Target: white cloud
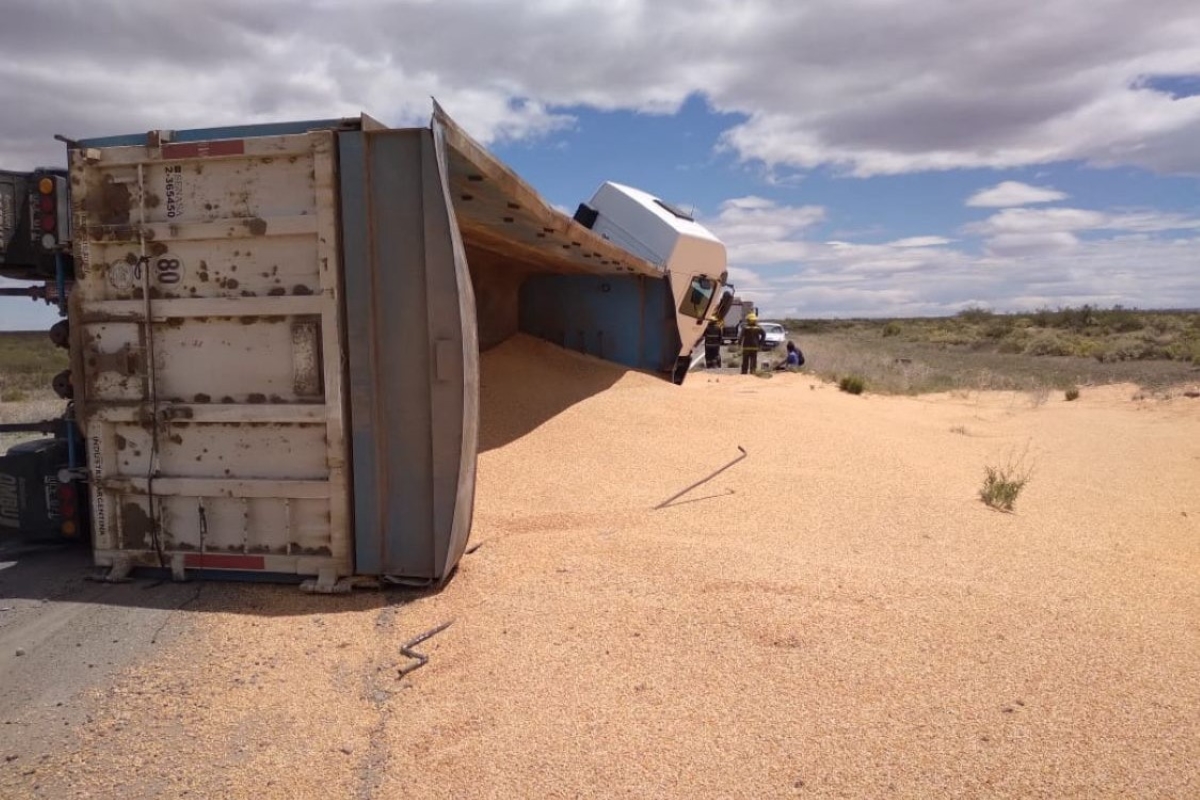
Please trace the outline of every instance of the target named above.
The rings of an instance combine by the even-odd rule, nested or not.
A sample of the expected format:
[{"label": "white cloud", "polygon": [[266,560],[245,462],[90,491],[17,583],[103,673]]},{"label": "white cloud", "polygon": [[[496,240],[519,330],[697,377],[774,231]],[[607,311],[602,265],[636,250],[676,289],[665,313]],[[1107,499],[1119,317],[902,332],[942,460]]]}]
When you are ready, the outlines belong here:
[{"label": "white cloud", "polygon": [[1052,189],[1032,186],[1018,181],[1003,181],[995,186],[978,191],[967,200],[966,205],[974,207],[1010,207],[1057,201],[1068,198],[1068,194]]},{"label": "white cloud", "polygon": [[1075,235],[1066,231],[1044,231],[1042,232],[1016,233],[1004,233],[996,235],[986,240],[986,249],[989,254],[1003,256],[1021,256],[1046,254],[1070,249],[1078,245],[1079,241]]},{"label": "white cloud", "polygon": [[[770,317],[858,317],[931,316],[952,314],[972,304],[1006,312],[1089,303],[1106,307],[1115,304],[1143,308],[1184,308],[1196,306],[1195,283],[1200,237],[1180,241],[1109,239],[1077,242],[1067,247],[1054,248],[1054,233],[1041,242],[1027,241],[1032,246],[1023,253],[1017,239],[1007,240],[1008,250],[975,254],[950,248],[903,250],[886,246],[838,247],[818,245],[802,266],[762,266],[755,270],[760,279],[750,294]],[[905,260],[915,252],[933,256],[927,259]]]},{"label": "white cloud", "polygon": [[[1116,303],[1143,308],[1196,306],[1195,277],[1200,271],[1200,219],[1145,210],[1114,212],[1067,208],[1003,209],[986,219],[963,227],[968,239],[960,242],[936,235],[903,238],[883,244],[865,244],[844,239],[817,241],[806,238],[816,233],[810,224],[780,224],[784,239],[764,238],[730,250],[731,274],[739,294],[755,301],[771,317],[950,315],[972,304],[1003,310],[1025,310],[1043,306]],[[751,204],[763,212],[786,219],[807,219],[798,210],[762,201]],[[774,252],[786,255],[775,260],[764,257]],[[740,260],[748,252],[755,260]]]},{"label": "white cloud", "polygon": [[[1107,0],[1100,14],[1091,0],[1044,0],[1034,3],[808,0],[803,3],[713,0],[528,0],[517,5],[460,0],[264,0],[214,0],[186,7],[159,0],[96,0],[86,3],[9,3],[0,30],[0,106],[16,110],[0,119],[0,166],[17,170],[64,161],[55,133],[78,137],[148,130],[343,116],[365,111],[392,125],[425,124],[432,96],[483,143],[548,135],[576,124],[571,106],[670,114],[697,94],[714,110],[742,115],[721,139],[723,146],[779,183],[792,183],[817,166],[860,177],[962,168],[1029,166],[1064,161],[1143,167],[1175,174],[1200,174],[1200,96],[1176,97],[1153,89],[1148,75],[1200,73],[1200,5],[1192,0]],[[932,233],[866,246],[840,231],[841,245],[812,240],[830,214],[825,208],[749,197],[727,202],[708,225],[728,243],[732,269],[757,291],[776,293],[792,308],[813,313],[937,313],[969,298],[1014,304],[1029,298],[1129,297],[1132,305],[1196,305],[1197,219],[1151,210],[1016,207],[1062,200],[1053,188],[1002,182],[971,197],[976,207],[1004,209],[953,233],[982,240],[982,251]]]},{"label": "white cloud", "polygon": [[1134,212],[1115,214],[1109,217],[1103,227],[1107,229],[1143,232],[1160,232],[1176,230],[1191,230],[1200,229],[1200,218],[1190,217],[1180,214],[1165,213],[1154,211]]},{"label": "white cloud", "polygon": [[730,264],[748,265],[803,260],[811,249],[811,244],[802,239],[805,232],[825,219],[827,211],[822,207],[813,205],[797,206],[782,206],[768,199],[751,196],[728,200],[722,204],[718,216],[712,220],[705,220],[705,224],[725,243]]},{"label": "white cloud", "polygon": [[574,123],[561,109],[574,105],[670,114],[691,95],[702,95],[715,110],[746,115],[722,140],[743,159],[762,161],[771,176],[827,164],[859,176],[969,167],[1005,167],[1077,159],[1105,165],[1132,164],[1173,173],[1200,173],[1200,97],[1176,97],[1153,89],[1146,75],[1200,73],[1200,5],[1188,0],[1109,0],[1100,14],[1089,0],[1053,0],[1018,4],[978,0],[944,3],[819,0],[790,4],[759,0],[622,0],[604,5],[576,0],[531,0],[517,5],[468,1],[213,0],[181,12],[179,5],[148,0],[96,0],[90,3],[9,3],[0,32],[0,104],[21,113],[5,115],[0,143],[0,163],[15,169],[62,157],[53,132],[76,136],[350,114],[365,110],[392,125],[424,122],[432,94],[482,142],[539,135]]},{"label": "white cloud", "polygon": [[1030,255],[1065,251],[1077,246],[1080,241],[1078,234],[1085,232],[1109,231],[1115,233],[1111,241],[1129,240],[1129,234],[1143,234],[1200,229],[1200,219],[1178,214],[1147,211],[1113,213],[1071,208],[1007,208],[983,220],[965,225],[963,231],[983,237],[987,252],[999,255]]},{"label": "white cloud", "polygon": [[910,247],[933,247],[942,246],[951,243],[952,240],[939,236],[918,236],[914,237],[909,237],[893,241],[887,244],[893,247],[907,248]]},{"label": "white cloud", "polygon": [[1035,209],[1013,208],[1003,210],[982,221],[965,226],[966,231],[983,235],[1050,233],[1054,232],[1096,229],[1104,227],[1109,219],[1108,215],[1101,212],[1070,208],[1053,208]]},{"label": "white cloud", "polygon": [[1015,208],[1005,209],[982,221],[963,226],[965,231],[986,236],[1009,234],[1024,234],[1100,230],[1142,232],[1157,232],[1200,229],[1200,218],[1186,216],[1182,214],[1146,211],[1112,213],[1063,207],[1037,209]]}]

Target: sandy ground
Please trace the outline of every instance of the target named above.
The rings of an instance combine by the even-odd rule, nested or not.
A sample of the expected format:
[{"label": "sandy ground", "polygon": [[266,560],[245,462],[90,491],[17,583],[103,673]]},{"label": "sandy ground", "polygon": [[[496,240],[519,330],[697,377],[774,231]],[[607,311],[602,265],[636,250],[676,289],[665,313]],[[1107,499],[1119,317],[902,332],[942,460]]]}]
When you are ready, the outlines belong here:
[{"label": "sandy ground", "polygon": [[[167,621],[172,638],[78,699],[88,711],[52,749],[19,731],[43,731],[44,703],[30,701],[0,727],[0,797],[495,798],[532,797],[1200,797],[1200,399],[1134,400],[1135,387],[1084,388],[1081,399],[995,393],[909,398],[846,395],[801,373],[758,377],[694,375],[680,388],[519,338],[486,355],[483,379],[485,430],[472,543],[482,543],[441,593],[309,597],[287,587],[208,584]],[[1022,457],[1033,474],[1012,515],[989,510],[976,498],[986,469]],[[422,645],[429,664],[400,680],[400,643],[449,619],[454,625]],[[654,507],[737,457],[740,444],[750,455],[663,509]]]}]

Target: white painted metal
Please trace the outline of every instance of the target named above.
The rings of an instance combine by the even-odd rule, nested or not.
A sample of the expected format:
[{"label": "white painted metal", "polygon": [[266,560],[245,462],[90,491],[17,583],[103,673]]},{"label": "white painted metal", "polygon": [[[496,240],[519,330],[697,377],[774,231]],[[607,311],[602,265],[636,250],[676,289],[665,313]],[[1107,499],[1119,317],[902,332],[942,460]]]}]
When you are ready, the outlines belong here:
[{"label": "white painted metal", "polygon": [[719,278],[726,270],[726,250],[721,241],[701,224],[674,214],[659,199],[644,191],[612,182],[604,182],[587,204],[599,213],[592,227],[593,232],[654,263],[664,270],[692,275],[701,274]]},{"label": "white painted metal", "polygon": [[78,285],[72,295],[73,376],[78,413],[88,441],[96,562],[101,565],[252,570],[341,578],[352,573],[343,390],[337,190],[333,132],[317,131],[305,134],[257,137],[204,144],[104,147],[71,153]]}]

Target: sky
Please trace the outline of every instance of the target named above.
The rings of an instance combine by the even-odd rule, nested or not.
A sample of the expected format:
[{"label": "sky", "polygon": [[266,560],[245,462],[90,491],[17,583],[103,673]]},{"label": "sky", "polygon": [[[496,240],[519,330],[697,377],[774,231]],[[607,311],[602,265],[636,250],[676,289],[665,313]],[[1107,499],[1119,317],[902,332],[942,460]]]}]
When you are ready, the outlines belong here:
[{"label": "sky", "polygon": [[[490,2],[483,0],[214,0],[186,4],[172,0],[0,0],[0,169],[66,163],[55,133],[74,137],[355,115],[363,111],[392,126],[427,125],[434,96],[454,119],[554,204],[571,211],[606,179],[630,184],[690,210],[728,246],[730,280],[770,318],[944,316],[972,306],[1009,311],[1084,304],[1146,308],[1200,308],[1200,4],[1194,0],[648,0]],[[42,328],[54,322],[55,313],[28,300],[0,300],[0,329]]]}]

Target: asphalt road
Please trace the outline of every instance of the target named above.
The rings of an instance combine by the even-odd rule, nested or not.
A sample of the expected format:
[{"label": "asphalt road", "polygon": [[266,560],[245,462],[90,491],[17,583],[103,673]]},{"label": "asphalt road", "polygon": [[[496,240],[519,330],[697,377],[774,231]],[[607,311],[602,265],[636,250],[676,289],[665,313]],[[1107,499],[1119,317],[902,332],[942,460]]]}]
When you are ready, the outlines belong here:
[{"label": "asphalt road", "polygon": [[90,552],[80,548],[28,547],[0,543],[0,771],[33,771],[43,756],[72,747],[73,726],[87,720],[94,692],[108,685],[115,673],[177,635],[187,623],[186,615],[172,613],[195,599],[199,584],[142,581],[123,584],[107,584],[89,579],[99,574],[90,561]]}]

